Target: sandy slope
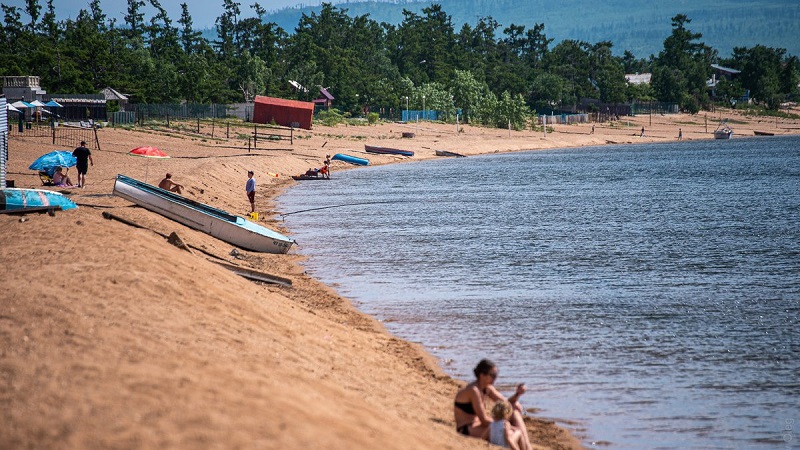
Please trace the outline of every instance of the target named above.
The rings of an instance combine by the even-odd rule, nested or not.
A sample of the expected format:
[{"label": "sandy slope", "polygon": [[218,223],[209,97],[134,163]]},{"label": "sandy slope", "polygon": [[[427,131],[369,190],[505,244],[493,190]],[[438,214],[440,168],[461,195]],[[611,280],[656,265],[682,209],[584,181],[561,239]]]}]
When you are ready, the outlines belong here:
[{"label": "sandy slope", "polygon": [[[244,192],[247,169],[255,170],[259,184],[257,202],[263,224],[288,233],[272,216],[272,198],[292,181],[285,177],[318,165],[326,153],[342,152],[362,156],[364,142],[417,151],[414,159],[434,157],[435,148],[473,154],[526,149],[674,140],[680,126],[685,140],[708,138],[702,116],[674,116],[637,117],[609,126],[558,126],[555,133],[512,132],[469,127],[457,134],[454,125],[385,124],[371,127],[316,127],[312,132],[298,131],[293,145],[286,141],[259,142],[259,149],[249,153],[242,138],[220,139],[154,130],[99,130],[100,150],[94,149],[87,188],[67,191],[82,207],[54,215],[0,216],[0,287],[0,448],[486,448],[485,444],[455,435],[451,399],[461,382],[444,376],[435,360],[417,346],[391,336],[374,319],[359,312],[329,288],[303,274],[299,255],[267,255],[241,251],[238,257],[231,256],[232,246],[110,196],[115,175],[120,172],[155,184],[167,170],[187,188],[187,196],[241,215],[249,211]],[[26,165],[54,147],[45,138],[11,137],[8,176],[20,187],[37,187],[39,180]],[[543,448],[579,448],[574,436],[545,419],[530,419],[529,427],[534,441]],[[292,288],[248,282],[210,261],[213,257],[292,279]],[[733,126],[739,136],[755,129],[783,134],[800,132],[800,122],[748,119]],[[139,145],[157,145],[174,159],[151,162],[125,154]],[[167,244],[162,236],[174,231],[198,250],[190,253]],[[147,227],[141,230],[101,217],[104,210]],[[393,163],[402,158],[369,155],[373,164]],[[417,133],[414,139],[400,139],[404,130]],[[527,406],[536,407],[535,396],[522,399]],[[643,123],[647,128],[645,139],[637,135]],[[337,161],[333,174],[346,167]]]}]

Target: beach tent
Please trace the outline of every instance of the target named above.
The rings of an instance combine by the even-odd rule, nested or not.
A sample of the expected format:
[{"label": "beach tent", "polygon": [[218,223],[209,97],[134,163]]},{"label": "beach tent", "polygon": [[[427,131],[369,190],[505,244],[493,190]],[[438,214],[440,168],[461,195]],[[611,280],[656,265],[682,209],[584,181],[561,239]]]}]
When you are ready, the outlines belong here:
[{"label": "beach tent", "polygon": [[29,103],[32,105],[36,107],[44,107],[45,105],[45,103],[43,103],[37,99]]},{"label": "beach tent", "polygon": [[297,127],[310,130],[312,126],[312,119],[314,111],[314,104],[311,102],[307,102],[262,96],[256,96],[254,101],[253,118],[253,122],[262,124],[275,123],[279,125]]},{"label": "beach tent", "polygon": [[34,108],[36,107],[32,104],[21,100],[13,103],[11,105],[19,109]]},{"label": "beach tent", "polygon": [[44,105],[48,107],[55,107],[59,108],[63,107],[63,106],[54,100],[47,101]]}]

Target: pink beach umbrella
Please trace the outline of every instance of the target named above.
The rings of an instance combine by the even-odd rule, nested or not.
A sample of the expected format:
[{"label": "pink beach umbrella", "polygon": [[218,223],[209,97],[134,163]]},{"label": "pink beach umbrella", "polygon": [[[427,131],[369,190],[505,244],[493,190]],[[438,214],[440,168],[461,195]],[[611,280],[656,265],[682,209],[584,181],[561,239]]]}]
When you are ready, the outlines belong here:
[{"label": "pink beach umbrella", "polygon": [[129,152],[129,156],[135,156],[147,158],[148,162],[146,166],[145,181],[147,183],[147,178],[149,166],[149,159],[166,159],[170,158],[166,153],[159,149],[155,147],[151,146],[142,146],[134,149]]}]

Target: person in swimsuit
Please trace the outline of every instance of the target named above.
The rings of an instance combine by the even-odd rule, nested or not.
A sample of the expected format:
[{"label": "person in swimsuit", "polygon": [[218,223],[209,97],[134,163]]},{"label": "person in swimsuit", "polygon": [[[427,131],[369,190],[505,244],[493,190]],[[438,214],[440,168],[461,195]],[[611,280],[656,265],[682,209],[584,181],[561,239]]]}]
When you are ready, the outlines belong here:
[{"label": "person in swimsuit", "polygon": [[59,166],[60,167],[56,167],[55,172],[53,176],[53,184],[57,186],[64,186],[69,187],[73,186],[71,179],[63,172],[63,168]]},{"label": "person in swimsuit", "polygon": [[508,421],[513,429],[518,430],[523,435],[518,444],[521,450],[530,450],[531,446],[522,416],[522,408],[518,400],[527,390],[524,384],[519,384],[514,394],[508,400],[493,386],[498,374],[498,369],[494,363],[487,359],[482,359],[473,370],[476,380],[466,385],[457,392],[454,401],[454,412],[457,432],[466,436],[481,438],[493,421],[486,410],[485,401],[487,397],[495,402],[508,401],[512,407],[513,411]]},{"label": "person in swimsuit", "polygon": [[518,430],[512,427],[508,421],[513,411],[513,409],[508,402],[504,401],[495,403],[492,412],[493,420],[481,438],[490,442],[489,443],[514,450],[520,450],[520,444],[522,437],[522,433]]}]

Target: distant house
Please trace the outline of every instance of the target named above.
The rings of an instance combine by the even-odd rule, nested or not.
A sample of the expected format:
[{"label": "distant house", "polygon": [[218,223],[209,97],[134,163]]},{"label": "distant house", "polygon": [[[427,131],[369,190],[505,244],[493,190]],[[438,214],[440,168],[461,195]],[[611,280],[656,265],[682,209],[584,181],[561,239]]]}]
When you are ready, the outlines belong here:
[{"label": "distant house", "polygon": [[49,100],[53,100],[63,106],[56,111],[62,120],[79,121],[91,120],[98,121],[103,121],[107,120],[107,108],[106,99],[103,94],[54,94],[50,96]]},{"label": "distant house", "polygon": [[625,74],[625,78],[628,83],[632,85],[649,84],[651,83],[652,73],[643,73],[641,74],[637,73],[635,74]]},{"label": "distant house", "polygon": [[291,100],[262,96],[256,96],[254,101],[253,118],[253,122],[266,124],[273,123],[280,125],[306,129],[311,129],[314,109],[314,103]]},{"label": "distant house", "polygon": [[40,77],[36,76],[3,76],[3,83],[2,92],[11,103],[18,100],[29,102],[36,100],[42,101],[47,92],[40,88]]},{"label": "distant house", "polygon": [[[712,72],[711,78],[707,80],[706,85],[710,92],[712,98],[716,98],[717,94],[716,89],[719,82],[724,80],[729,81],[735,81],[741,73],[741,71],[716,64],[711,64]],[[749,102],[749,90],[746,90],[745,93],[738,101],[745,102]],[[735,98],[732,102],[737,101]]]},{"label": "distant house", "polygon": [[120,107],[120,110],[125,110],[125,106],[128,101],[128,97],[125,95],[110,87],[105,87],[100,93],[105,96],[106,102],[113,101],[117,101]]},{"label": "distant house", "polygon": [[312,100],[316,107],[317,106],[328,108],[332,107],[332,101],[335,99],[326,88],[320,87],[320,92],[321,96],[319,98]]}]

